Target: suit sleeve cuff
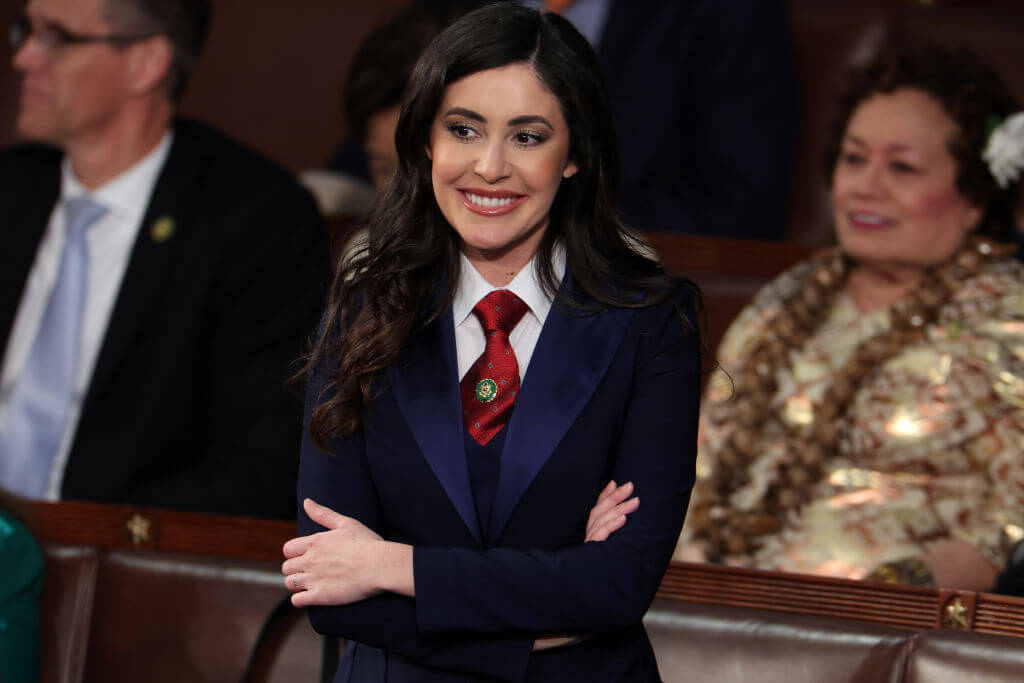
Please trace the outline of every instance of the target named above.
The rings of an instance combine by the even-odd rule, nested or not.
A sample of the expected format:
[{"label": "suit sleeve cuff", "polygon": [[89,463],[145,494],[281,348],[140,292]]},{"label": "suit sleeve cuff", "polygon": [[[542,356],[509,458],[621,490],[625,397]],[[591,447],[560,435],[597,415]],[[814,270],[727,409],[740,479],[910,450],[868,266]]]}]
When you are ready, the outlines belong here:
[{"label": "suit sleeve cuff", "polygon": [[416,546],[413,551],[413,565],[417,618],[420,633],[426,635],[434,635],[464,630],[465,625],[459,614],[462,601],[456,593],[458,580],[454,568],[450,566],[450,555],[442,549]]},{"label": "suit sleeve cuff", "polygon": [[[464,619],[460,619],[459,606],[462,602],[457,594],[460,589],[457,573],[450,560],[451,556],[445,549],[415,546],[413,550],[413,561],[417,626],[422,636],[459,632],[465,633],[468,629]],[[520,681],[524,679],[535,639],[534,634],[510,634],[497,637],[490,643],[493,650],[489,656],[502,671],[498,676],[501,680]]]}]

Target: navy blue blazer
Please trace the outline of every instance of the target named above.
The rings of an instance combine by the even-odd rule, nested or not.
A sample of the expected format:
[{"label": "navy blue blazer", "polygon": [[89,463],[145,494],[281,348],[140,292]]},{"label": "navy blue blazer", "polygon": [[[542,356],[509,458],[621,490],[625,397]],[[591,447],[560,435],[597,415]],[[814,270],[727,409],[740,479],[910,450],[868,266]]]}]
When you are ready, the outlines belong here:
[{"label": "navy blue blazer", "polygon": [[[413,545],[416,599],[386,594],[348,606],[310,608],[310,620],[317,631],[351,639],[334,682],[452,683],[474,681],[659,681],[656,664],[641,622],[669,563],[682,523],[694,478],[699,391],[700,345],[692,306],[680,292],[677,301],[687,320],[671,302],[637,310],[612,308],[596,314],[571,313],[556,303],[549,313],[528,368],[505,439],[496,493],[487,528],[479,528],[464,447],[453,322],[450,309],[412,338],[400,357],[376,384],[377,395],[357,434],[331,442],[329,454],[317,450],[307,434],[302,445],[298,492],[366,524],[387,539]],[[633,482],[641,504],[624,526],[605,542],[582,543],[589,512],[607,481]],[[553,633],[596,634],[579,645],[531,653],[536,635]],[[323,374],[313,373],[307,396],[306,423],[325,385]],[[299,509],[299,533],[322,531]]]}]

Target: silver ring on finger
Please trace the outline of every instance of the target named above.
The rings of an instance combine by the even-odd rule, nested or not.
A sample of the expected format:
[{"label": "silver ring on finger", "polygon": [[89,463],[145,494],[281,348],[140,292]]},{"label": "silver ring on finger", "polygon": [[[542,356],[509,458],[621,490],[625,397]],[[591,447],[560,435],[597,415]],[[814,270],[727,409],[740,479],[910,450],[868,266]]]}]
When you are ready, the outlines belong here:
[{"label": "silver ring on finger", "polygon": [[299,587],[297,580],[298,576],[298,573],[296,573],[291,576],[294,590],[299,591],[303,590],[303,589]]}]

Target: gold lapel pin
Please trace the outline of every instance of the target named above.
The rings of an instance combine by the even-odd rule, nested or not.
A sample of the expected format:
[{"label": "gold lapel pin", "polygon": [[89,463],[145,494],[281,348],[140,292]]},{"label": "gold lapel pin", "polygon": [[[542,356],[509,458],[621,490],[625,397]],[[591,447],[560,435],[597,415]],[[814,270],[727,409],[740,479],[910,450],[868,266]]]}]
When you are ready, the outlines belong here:
[{"label": "gold lapel pin", "polygon": [[162,216],[153,223],[150,230],[150,235],[154,242],[161,243],[168,241],[174,234],[176,227],[174,220],[171,216]]}]

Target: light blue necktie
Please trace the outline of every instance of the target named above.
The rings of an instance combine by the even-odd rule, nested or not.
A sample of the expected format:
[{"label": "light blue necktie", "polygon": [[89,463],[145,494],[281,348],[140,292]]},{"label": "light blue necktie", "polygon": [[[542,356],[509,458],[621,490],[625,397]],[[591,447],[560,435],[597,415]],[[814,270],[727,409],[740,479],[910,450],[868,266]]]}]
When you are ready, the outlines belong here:
[{"label": "light blue necktie", "polygon": [[59,272],[21,376],[17,380],[4,421],[0,428],[0,485],[23,496],[36,499],[42,498],[47,491],[52,466],[61,442],[74,392],[88,279],[87,228],[107,212],[105,207],[83,196],[65,201],[67,234]]}]

